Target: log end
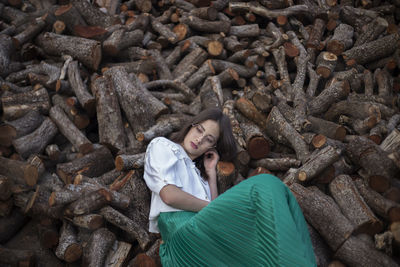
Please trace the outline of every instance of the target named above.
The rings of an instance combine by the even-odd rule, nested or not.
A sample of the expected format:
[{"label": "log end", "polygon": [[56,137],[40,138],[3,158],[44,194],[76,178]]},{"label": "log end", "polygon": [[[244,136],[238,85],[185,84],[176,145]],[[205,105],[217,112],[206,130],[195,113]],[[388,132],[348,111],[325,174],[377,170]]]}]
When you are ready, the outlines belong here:
[{"label": "log end", "polygon": [[363,233],[367,234],[371,236],[375,236],[374,235],[379,233],[382,232],[383,228],[383,224],[381,221],[377,220],[372,221],[372,220],[360,226],[354,233],[354,234]]},{"label": "log end", "polygon": [[347,132],[345,127],[341,126],[337,128],[335,134],[334,133],[334,137],[336,140],[343,141],[345,139]]},{"label": "log end", "polygon": [[313,137],[312,142],[311,142],[315,149],[316,148],[321,148],[325,143],[326,145],[327,140],[326,136],[322,135],[323,134],[318,134]]},{"label": "log end", "polygon": [[320,75],[324,78],[326,79],[327,78],[331,75],[331,70],[329,68],[322,66],[318,66],[316,70],[316,73]]},{"label": "log end", "polygon": [[74,116],[74,124],[77,128],[81,130],[81,129],[85,129],[90,124],[90,120],[88,116],[84,114],[78,114]]},{"label": "log end", "polygon": [[396,207],[391,208],[388,213],[389,219],[392,222],[400,222],[400,206],[396,206]]},{"label": "log end", "polygon": [[54,192],[52,192],[50,196],[48,201],[49,205],[50,206],[54,206],[56,201],[55,198],[56,200],[56,193]]},{"label": "log end", "polygon": [[12,126],[8,125],[1,125],[0,128],[0,145],[8,147],[12,145],[12,141],[16,138],[17,134],[17,133],[16,129]]},{"label": "log end", "polygon": [[379,175],[372,175],[370,176],[369,177],[369,184],[370,188],[374,190],[379,193],[382,193],[386,191],[390,188],[390,183],[389,179],[383,176]]},{"label": "log end", "polygon": [[54,15],[56,16],[60,16],[65,13],[69,11],[72,7],[72,4],[71,3],[66,5],[61,5],[60,7],[55,10]]},{"label": "log end", "polygon": [[27,185],[32,186],[36,185],[39,177],[38,177],[39,175],[37,167],[29,164],[25,169],[24,172],[24,178],[27,184]]},{"label": "log end", "polygon": [[177,37],[177,41],[181,41],[185,39],[187,34],[188,34],[188,26],[184,24],[179,24],[175,26],[174,25],[173,32],[175,33]]},{"label": "log end", "polygon": [[102,48],[100,43],[99,43],[95,46],[94,46],[91,52],[92,56],[91,58],[93,59],[91,63],[92,64],[88,64],[88,67],[92,68],[93,70],[97,70],[99,66],[102,59]]},{"label": "log end", "polygon": [[115,160],[115,166],[116,170],[121,171],[124,169],[124,162],[122,157],[121,156],[117,156]]},{"label": "log end", "polygon": [[257,167],[257,168],[253,170],[248,174],[248,178],[261,174],[272,174],[272,172],[267,169],[263,167]]},{"label": "log end", "polygon": [[44,231],[41,234],[41,242],[44,246],[45,247],[49,249],[54,248],[58,245],[59,240],[59,236],[58,232],[54,230],[49,229]]},{"label": "log end", "polygon": [[368,138],[378,145],[382,142],[382,137],[379,135],[369,135]]},{"label": "log end", "polygon": [[400,188],[395,187],[391,187],[388,191],[385,192],[384,197],[397,203],[400,203]]},{"label": "log end", "polygon": [[327,47],[327,51],[328,51],[338,56],[342,54],[345,48],[344,44],[337,40],[332,40],[328,42]]},{"label": "log end", "polygon": [[230,162],[220,161],[217,164],[217,172],[222,175],[224,176],[228,176],[232,174],[235,170],[235,168],[234,164]]},{"label": "log end", "polygon": [[80,153],[85,154],[87,154],[93,151],[94,149],[93,144],[91,143],[88,143],[80,145],[78,149]]},{"label": "log end", "polygon": [[139,253],[133,260],[133,261],[130,265],[130,266],[135,267],[144,267],[142,266],[151,267],[157,267],[156,263],[153,258],[152,258],[144,253]]},{"label": "log end", "polygon": [[259,159],[267,157],[267,156],[270,151],[270,146],[268,140],[267,140],[263,137],[254,137],[248,142],[247,146],[249,154],[252,159]]},{"label": "log end", "polygon": [[207,45],[207,49],[208,53],[212,56],[220,56],[223,51],[223,44],[220,42],[216,40],[214,41],[210,41]]},{"label": "log end", "polygon": [[64,256],[64,260],[69,263],[75,262],[76,261],[81,258],[82,254],[82,249],[81,245],[77,243],[72,243],[66,250]]},{"label": "log end", "polygon": [[135,137],[136,137],[137,140],[141,142],[143,142],[145,138],[145,137],[143,132],[138,132]]},{"label": "log end", "polygon": [[81,37],[89,39],[98,39],[107,34],[107,30],[104,29],[104,28],[96,26],[90,26],[76,25],[73,30],[75,35]]},{"label": "log end", "polygon": [[307,177],[307,173],[304,171],[299,171],[296,176],[297,176],[297,179],[302,182],[306,181]]},{"label": "log end", "polygon": [[286,42],[282,45],[284,46],[285,54],[289,56],[290,57],[295,57],[299,55],[299,53],[300,53],[298,48],[290,42]]}]

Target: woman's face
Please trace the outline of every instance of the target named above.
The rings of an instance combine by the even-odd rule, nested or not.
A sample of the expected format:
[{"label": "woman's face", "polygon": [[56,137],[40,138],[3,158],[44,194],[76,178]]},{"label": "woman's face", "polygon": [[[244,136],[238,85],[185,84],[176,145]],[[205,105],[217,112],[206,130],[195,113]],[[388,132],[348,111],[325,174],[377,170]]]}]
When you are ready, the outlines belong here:
[{"label": "woman's face", "polygon": [[194,124],[190,129],[186,135],[181,145],[182,145],[189,157],[193,160],[203,154],[207,151],[215,147],[219,137],[219,125],[216,121],[212,120],[207,120],[198,124]]}]

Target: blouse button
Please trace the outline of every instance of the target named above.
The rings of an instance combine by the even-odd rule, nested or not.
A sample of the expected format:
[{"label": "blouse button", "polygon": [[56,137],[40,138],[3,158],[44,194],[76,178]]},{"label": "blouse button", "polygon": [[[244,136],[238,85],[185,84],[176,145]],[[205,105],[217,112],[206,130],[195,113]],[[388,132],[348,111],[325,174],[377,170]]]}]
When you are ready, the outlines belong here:
[{"label": "blouse button", "polygon": [[205,196],[205,199],[208,200],[208,196]]}]

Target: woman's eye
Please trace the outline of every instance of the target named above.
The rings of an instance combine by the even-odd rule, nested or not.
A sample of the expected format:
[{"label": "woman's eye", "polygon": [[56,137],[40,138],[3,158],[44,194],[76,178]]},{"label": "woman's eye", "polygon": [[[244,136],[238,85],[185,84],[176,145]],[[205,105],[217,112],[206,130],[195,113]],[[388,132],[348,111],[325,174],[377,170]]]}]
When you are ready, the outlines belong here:
[{"label": "woman's eye", "polygon": [[213,144],[214,142],[215,141],[211,138],[208,138],[206,139],[208,143]]},{"label": "woman's eye", "polygon": [[203,132],[201,128],[200,127],[196,127],[198,133],[202,133]]}]

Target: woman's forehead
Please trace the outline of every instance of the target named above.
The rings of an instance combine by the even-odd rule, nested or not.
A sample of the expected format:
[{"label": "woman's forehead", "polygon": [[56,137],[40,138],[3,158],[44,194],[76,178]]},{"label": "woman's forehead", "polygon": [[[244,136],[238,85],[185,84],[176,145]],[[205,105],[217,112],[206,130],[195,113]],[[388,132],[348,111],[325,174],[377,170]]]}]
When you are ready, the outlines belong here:
[{"label": "woman's forehead", "polygon": [[207,133],[208,134],[210,134],[217,138],[219,137],[219,131],[220,131],[218,122],[217,122],[213,120],[207,120],[200,123],[200,124],[204,129]]}]

